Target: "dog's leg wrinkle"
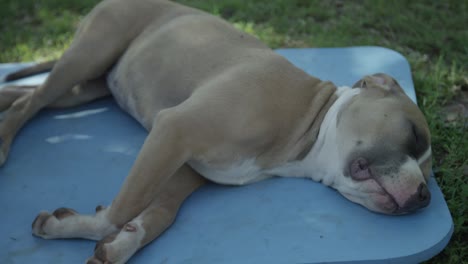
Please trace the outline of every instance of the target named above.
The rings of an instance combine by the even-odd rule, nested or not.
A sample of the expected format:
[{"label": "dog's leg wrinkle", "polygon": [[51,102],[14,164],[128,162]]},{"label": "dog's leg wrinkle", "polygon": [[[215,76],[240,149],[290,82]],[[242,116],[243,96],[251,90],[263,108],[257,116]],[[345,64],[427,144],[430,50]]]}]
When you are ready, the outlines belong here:
[{"label": "dog's leg wrinkle", "polygon": [[94,254],[91,258],[88,259],[88,264],[99,263],[124,263],[141,248],[153,240],[171,225],[175,219],[178,210],[183,201],[206,181],[189,167],[184,164],[164,186],[164,190],[158,194],[147,208],[136,217],[124,225],[120,231],[116,234],[114,233],[109,235],[97,243]]}]

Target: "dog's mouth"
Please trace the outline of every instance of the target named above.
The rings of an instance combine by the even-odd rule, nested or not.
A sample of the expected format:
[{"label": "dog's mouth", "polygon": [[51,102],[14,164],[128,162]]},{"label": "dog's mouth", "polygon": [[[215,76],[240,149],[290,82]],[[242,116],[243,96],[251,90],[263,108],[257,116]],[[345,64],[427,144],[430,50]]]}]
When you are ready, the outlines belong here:
[{"label": "dog's mouth", "polygon": [[377,182],[382,191],[388,199],[388,200],[387,204],[382,208],[388,209],[383,212],[383,213],[393,215],[400,215],[408,213],[406,211],[405,213],[397,202],[394,196],[385,189],[382,185]]},{"label": "dog's mouth", "polygon": [[[349,166],[349,176],[359,186],[353,190],[363,194],[357,194],[352,201],[355,200],[360,204],[373,211],[391,215],[401,215],[411,213],[423,208],[429,205],[431,196],[430,192],[425,181],[413,183],[409,182],[412,185],[405,185],[405,179],[397,179],[400,177],[411,177],[411,175],[401,174],[399,172],[388,174],[382,174],[381,168],[372,166],[370,162],[364,158],[360,157],[351,162]],[[384,168],[388,171],[395,171],[395,169]]]},{"label": "dog's mouth", "polygon": [[360,157],[351,162],[349,169],[349,174],[353,180],[360,182],[367,185],[369,189],[369,194],[373,201],[374,206],[369,206],[363,205],[373,211],[378,211],[376,212],[392,215],[399,215],[408,213],[398,204],[394,196],[389,192],[385,188],[378,180],[376,176],[375,178],[370,164],[367,159]]},{"label": "dog's mouth", "polygon": [[375,207],[378,207],[374,210],[380,213],[392,215],[396,215],[405,214],[405,213],[397,202],[394,196],[390,193],[377,181],[371,178],[366,180],[367,184],[372,185],[374,190],[371,192],[369,194]]}]

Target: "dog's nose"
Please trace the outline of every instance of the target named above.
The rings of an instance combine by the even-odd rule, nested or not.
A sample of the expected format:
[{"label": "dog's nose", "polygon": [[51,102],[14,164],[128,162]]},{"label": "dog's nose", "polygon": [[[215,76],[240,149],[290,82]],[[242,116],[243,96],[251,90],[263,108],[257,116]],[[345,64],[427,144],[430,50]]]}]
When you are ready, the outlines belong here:
[{"label": "dog's nose", "polygon": [[429,202],[431,197],[431,196],[426,184],[422,183],[421,183],[418,188],[419,200],[419,201],[423,203],[425,207]]},{"label": "dog's nose", "polygon": [[416,193],[412,195],[401,209],[402,211],[409,212],[425,207],[430,203],[431,195],[428,189],[426,184],[422,183],[418,186]]}]

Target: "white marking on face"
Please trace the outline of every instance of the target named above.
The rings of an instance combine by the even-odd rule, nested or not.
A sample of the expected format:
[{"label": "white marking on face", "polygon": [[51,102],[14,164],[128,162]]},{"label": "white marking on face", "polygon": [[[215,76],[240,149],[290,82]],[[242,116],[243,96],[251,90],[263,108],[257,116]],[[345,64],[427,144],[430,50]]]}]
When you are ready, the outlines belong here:
[{"label": "white marking on face", "polygon": [[431,148],[431,146],[429,146],[429,147],[426,151],[417,161],[420,166],[423,162],[424,162],[430,157],[432,153]]},{"label": "white marking on face", "polygon": [[[408,157],[408,159],[400,166],[399,171],[395,173],[394,177],[391,177],[392,181],[390,180],[386,180],[381,183],[387,192],[391,194],[400,207],[403,207],[408,200],[412,195],[416,193],[418,188],[421,183],[425,182],[422,172],[416,160]],[[390,174],[385,176],[391,176]]]}]

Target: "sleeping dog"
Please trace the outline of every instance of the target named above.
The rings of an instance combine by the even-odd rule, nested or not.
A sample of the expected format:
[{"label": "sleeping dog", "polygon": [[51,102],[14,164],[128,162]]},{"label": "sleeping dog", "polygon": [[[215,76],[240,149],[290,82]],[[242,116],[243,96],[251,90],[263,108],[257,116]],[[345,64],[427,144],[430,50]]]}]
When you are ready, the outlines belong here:
[{"label": "sleeping dog", "polygon": [[427,182],[431,166],[430,134],[424,116],[393,78],[382,73],[366,76],[351,87],[339,87],[306,74],[252,36],[237,30],[223,20],[198,10],[162,0],[105,0],[95,7],[82,22],[70,47],[55,64],[46,82],[37,87],[7,87],[0,91],[0,110],[7,110],[0,126],[0,164],[5,162],[12,141],[21,127],[42,108],[75,106],[111,94],[120,106],[148,130],[148,135],[140,152],[119,193],[108,207],[98,206],[94,215],[81,215],[72,209],[60,208],[53,213],[41,212],[33,222],[33,234],[46,239],[67,238],[85,238],[99,241],[88,263],[125,263],[137,250],[153,240],[172,224],[182,201],[208,180],[221,184],[244,185],[274,176],[311,178],[337,190],[348,199],[373,211],[388,214],[405,214],[427,206],[430,200]]}]

